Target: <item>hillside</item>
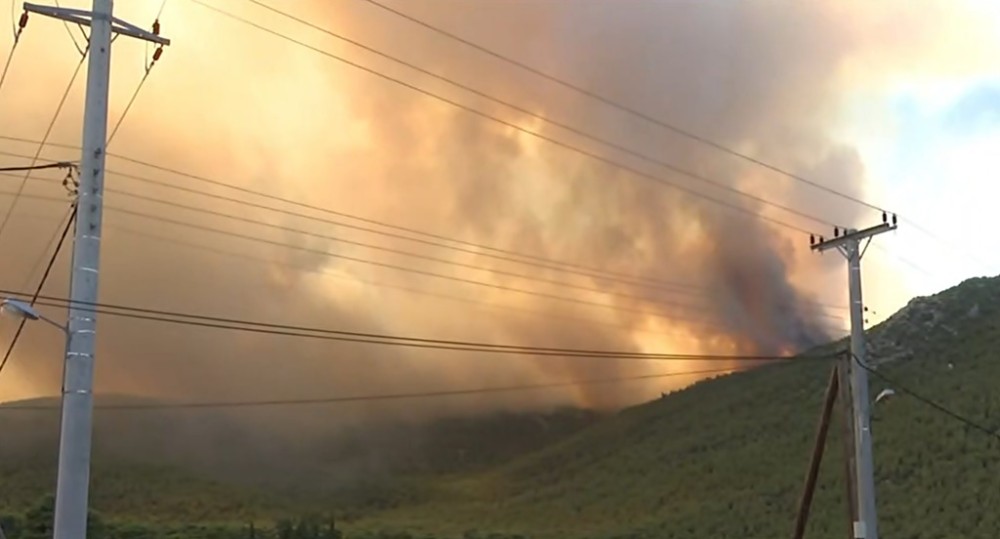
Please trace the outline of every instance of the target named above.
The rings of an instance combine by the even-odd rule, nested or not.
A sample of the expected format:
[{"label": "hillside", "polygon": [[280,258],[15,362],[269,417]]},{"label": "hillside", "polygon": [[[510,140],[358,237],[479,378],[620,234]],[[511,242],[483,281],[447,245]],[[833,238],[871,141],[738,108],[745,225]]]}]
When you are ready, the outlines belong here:
[{"label": "hillside", "polygon": [[[465,529],[572,537],[650,536],[683,538],[778,537],[788,535],[801,486],[829,365],[802,360],[701,383],[684,392],[630,410],[555,447],[550,448],[491,473],[450,483],[449,496],[421,506],[402,508],[373,518],[372,526],[457,533]],[[902,395],[879,404],[873,414],[879,500],[883,535],[894,537],[937,537],[994,538],[1000,526],[1000,517],[994,509],[1000,504],[1000,439],[978,432],[914,399]],[[975,279],[930,298],[919,298],[870,333],[871,357],[882,375],[995,429],[1000,425],[1000,395],[995,389],[1000,376],[997,346],[1000,342],[1000,280]],[[844,537],[848,534],[839,440],[834,435],[825,464],[813,514],[810,537]],[[887,385],[873,376],[873,395]]]},{"label": "hillside", "polygon": [[[509,432],[512,441],[534,437],[531,430],[516,432],[494,423],[488,430],[454,430],[451,444],[423,446],[437,458],[395,469],[394,482],[373,487],[366,497],[301,492],[298,498],[227,480],[206,480],[204,474],[102,461],[95,476],[95,508],[111,518],[153,521],[242,522],[308,513],[337,514],[352,535],[383,530],[439,537],[498,534],[546,537],[768,538],[789,536],[830,363],[826,360],[805,359],[699,383],[686,390],[625,411],[585,428],[585,420],[534,446],[517,441],[474,466],[448,467],[448,449],[466,445],[453,440],[481,440],[476,452],[483,454],[485,431],[496,441]],[[979,432],[901,392],[895,398],[879,403],[873,416],[881,529],[884,537],[994,539],[1000,526],[1000,438]],[[1000,360],[1000,279],[975,279],[930,298],[919,298],[870,333],[871,360],[884,376],[990,428],[1000,428]],[[835,429],[827,452],[808,538],[847,537],[841,444]],[[24,512],[44,491],[35,477],[23,478],[26,470],[44,468],[9,456],[0,460],[2,505]],[[887,385],[873,376],[872,395]]]},{"label": "hillside", "polygon": [[[289,409],[262,420],[260,410],[234,412],[210,410],[191,412],[168,410],[95,414],[92,505],[111,518],[125,518],[141,513],[145,521],[164,523],[178,522],[241,523],[306,512],[328,513],[331,508],[365,512],[377,511],[413,498],[415,478],[483,470],[542,448],[598,422],[600,414],[574,409],[559,409],[541,413],[498,413],[483,417],[447,418],[425,423],[388,422],[364,425],[344,425],[321,432],[311,430],[312,423],[287,428],[288,437],[277,435],[272,422],[292,424],[301,420],[302,410]],[[11,410],[0,415],[0,515],[24,512],[43,499],[55,483],[58,440],[58,402],[52,399],[38,399],[9,405],[50,408],[45,410]],[[104,397],[97,405],[136,404],[136,399],[126,397]]]}]

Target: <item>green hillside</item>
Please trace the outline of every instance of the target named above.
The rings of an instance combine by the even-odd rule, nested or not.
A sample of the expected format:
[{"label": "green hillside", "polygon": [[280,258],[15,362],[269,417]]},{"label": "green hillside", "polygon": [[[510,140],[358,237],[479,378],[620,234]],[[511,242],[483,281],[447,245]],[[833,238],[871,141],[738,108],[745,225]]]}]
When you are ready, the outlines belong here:
[{"label": "green hillside", "polygon": [[[333,537],[322,525],[269,528],[274,518],[309,514],[338,517],[350,537],[365,535],[446,537],[503,535],[533,537],[773,538],[789,536],[831,361],[806,359],[712,380],[587,426],[584,419],[535,445],[513,442],[473,466],[448,468],[449,458],[422,458],[419,467],[408,461],[390,474],[392,481],[371,483],[351,493],[301,489],[292,494],[226,479],[205,480],[206,475],[106,461],[95,473],[95,508],[109,521],[158,521],[166,524],[229,522],[231,536],[248,537],[249,530],[234,525],[253,519],[270,530],[254,532],[284,538]],[[980,432],[897,390],[897,396],[874,407],[873,423],[881,529],[884,538],[996,538],[1000,528],[1000,438]],[[919,299],[870,332],[871,359],[881,375],[993,430],[1000,425],[1000,279],[975,279],[930,298]],[[835,428],[824,465],[807,538],[842,538],[848,536],[841,441]],[[21,515],[46,491],[31,470],[42,470],[25,457],[14,463],[11,455],[0,460],[0,505]],[[491,433],[492,440],[532,438],[533,433],[494,426],[488,430],[456,431],[448,448]],[[167,524],[146,535],[209,536]],[[424,446],[427,454],[445,457],[448,450],[432,443]],[[885,381],[872,377],[872,396],[888,385]]]}]

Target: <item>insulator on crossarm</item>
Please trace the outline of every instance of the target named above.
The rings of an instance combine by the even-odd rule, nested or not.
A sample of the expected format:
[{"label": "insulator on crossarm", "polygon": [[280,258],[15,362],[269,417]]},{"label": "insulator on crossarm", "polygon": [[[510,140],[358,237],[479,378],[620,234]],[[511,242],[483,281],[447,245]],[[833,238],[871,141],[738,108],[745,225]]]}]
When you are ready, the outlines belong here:
[{"label": "insulator on crossarm", "polygon": [[163,50],[162,46],[157,48],[152,57],[152,61],[155,62],[159,60],[163,52]]},{"label": "insulator on crossarm", "polygon": [[819,239],[820,243],[821,243],[825,242],[825,238],[822,236],[820,236]]},{"label": "insulator on crossarm", "polygon": [[898,218],[896,214],[893,214],[892,218],[892,222],[893,226],[896,226],[898,223]]},{"label": "insulator on crossarm", "polygon": [[810,234],[810,245],[815,245],[816,241],[815,235]]},{"label": "insulator on crossarm", "polygon": [[29,16],[27,11],[26,11],[24,12],[23,12],[20,18],[18,23],[18,27],[19,29],[23,29],[25,28],[28,21]]},{"label": "insulator on crossarm", "polygon": [[835,238],[840,236],[840,230],[838,227],[834,227]]},{"label": "insulator on crossarm", "polygon": [[883,223],[888,223],[888,217],[886,212],[884,210],[882,213],[882,217]]},{"label": "insulator on crossarm", "polygon": [[152,28],[152,32],[153,34],[158,36],[160,33],[160,23],[158,19],[156,19],[153,24]]}]

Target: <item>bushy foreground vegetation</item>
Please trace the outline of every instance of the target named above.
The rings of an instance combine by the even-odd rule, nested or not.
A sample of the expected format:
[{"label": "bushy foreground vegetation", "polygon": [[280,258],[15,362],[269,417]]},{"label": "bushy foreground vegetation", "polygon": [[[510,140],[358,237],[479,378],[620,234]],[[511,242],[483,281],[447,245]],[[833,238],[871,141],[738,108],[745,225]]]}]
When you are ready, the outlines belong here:
[{"label": "bushy foreground vegetation", "polygon": [[[296,518],[282,518],[272,523],[262,524],[251,522],[245,525],[155,525],[140,522],[108,521],[99,514],[91,511],[88,526],[88,539],[434,539],[433,536],[416,536],[405,532],[375,531],[345,533],[338,525],[335,518],[313,515]],[[8,539],[51,539],[54,504],[52,497],[47,497],[21,515],[0,515],[0,524]],[[474,532],[466,532],[463,539],[524,539],[519,536],[481,535]]]}]

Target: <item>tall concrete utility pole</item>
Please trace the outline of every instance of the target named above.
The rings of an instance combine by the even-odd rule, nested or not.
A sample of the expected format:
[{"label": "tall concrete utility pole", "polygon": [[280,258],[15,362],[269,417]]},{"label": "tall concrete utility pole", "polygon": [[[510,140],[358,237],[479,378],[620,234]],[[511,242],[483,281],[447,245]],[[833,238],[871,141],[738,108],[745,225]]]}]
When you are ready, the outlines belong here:
[{"label": "tall concrete utility pole", "polygon": [[96,315],[92,306],[98,302],[98,283],[108,111],[111,42],[113,34],[122,34],[162,45],[169,45],[169,40],[113,17],[113,0],[93,0],[92,11],[44,6],[25,3],[24,10],[78,24],[90,26],[89,54],[78,199],[78,210],[73,249],[69,317],[62,394],[62,413],[54,525],[54,539],[85,539],[87,525],[93,403],[92,393],[96,329]]},{"label": "tall concrete utility pole", "polygon": [[850,303],[851,333],[850,343],[851,353],[845,361],[849,376],[854,435],[854,465],[857,512],[857,519],[854,523],[854,538],[859,539],[878,539],[877,516],[875,497],[874,470],[870,418],[870,406],[868,372],[862,365],[867,365],[861,278],[861,260],[873,236],[897,229],[897,219],[894,214],[891,225],[887,214],[883,213],[883,224],[861,230],[847,230],[835,229],[833,239],[811,237],[811,249],[818,251],[836,249],[844,255],[848,262],[848,272]]}]

